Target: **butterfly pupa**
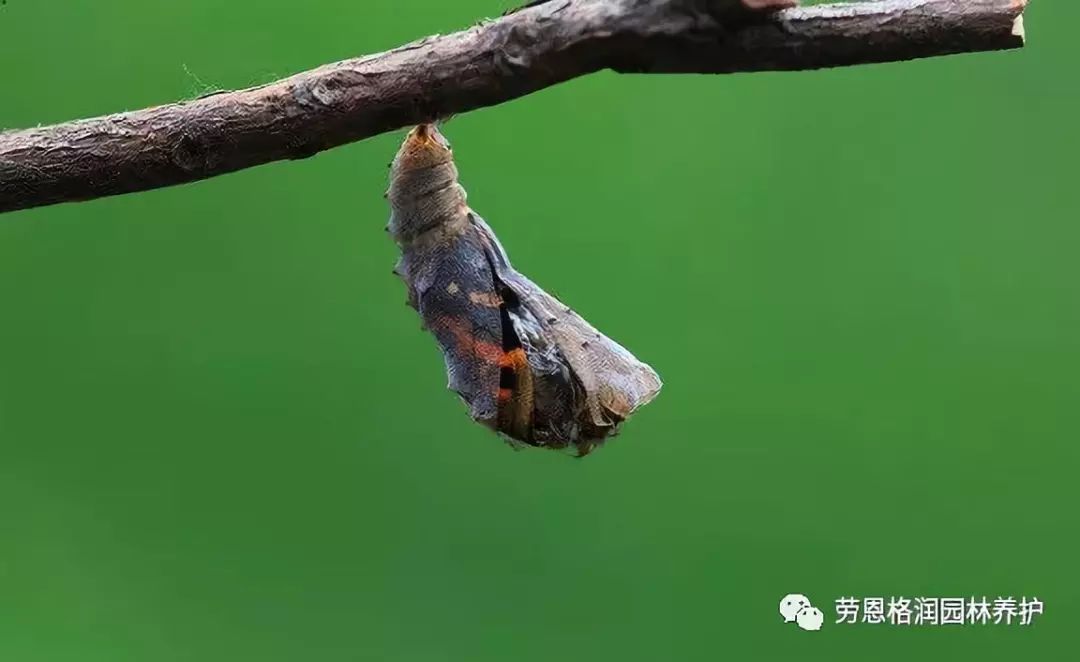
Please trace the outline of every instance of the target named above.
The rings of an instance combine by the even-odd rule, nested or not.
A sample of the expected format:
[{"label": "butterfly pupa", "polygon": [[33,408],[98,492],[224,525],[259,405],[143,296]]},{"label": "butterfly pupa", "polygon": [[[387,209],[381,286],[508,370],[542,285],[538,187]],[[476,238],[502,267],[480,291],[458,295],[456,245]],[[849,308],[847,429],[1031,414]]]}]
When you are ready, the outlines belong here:
[{"label": "butterfly pupa", "polygon": [[662,385],[656,372],[512,267],[506,253],[489,225],[467,205],[449,143],[434,124],[423,124],[410,131],[392,163],[388,195],[391,211],[388,230],[402,252],[394,271],[407,284],[409,304],[418,311],[425,327],[434,334],[444,356],[450,389],[459,393],[473,419],[495,430],[514,444],[573,451],[583,456],[614,434],[625,419],[656,396]]}]

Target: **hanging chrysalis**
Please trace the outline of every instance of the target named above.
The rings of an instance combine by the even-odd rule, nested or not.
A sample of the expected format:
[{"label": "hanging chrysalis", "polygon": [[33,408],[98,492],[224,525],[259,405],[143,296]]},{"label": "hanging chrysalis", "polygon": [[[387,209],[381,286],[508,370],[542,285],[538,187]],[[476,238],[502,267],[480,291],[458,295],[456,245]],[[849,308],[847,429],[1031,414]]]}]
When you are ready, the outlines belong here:
[{"label": "hanging chrysalis", "polygon": [[424,124],[410,131],[392,164],[388,197],[392,211],[388,228],[403,253],[394,271],[407,283],[409,304],[418,311],[426,328],[434,334],[444,354],[450,389],[456,391],[468,406],[472,417],[512,441],[536,447],[574,450],[581,457],[612,435],[629,415],[655,397],[662,384],[655,372],[523,275],[514,270],[492,229],[468,207],[449,144],[434,125]]}]

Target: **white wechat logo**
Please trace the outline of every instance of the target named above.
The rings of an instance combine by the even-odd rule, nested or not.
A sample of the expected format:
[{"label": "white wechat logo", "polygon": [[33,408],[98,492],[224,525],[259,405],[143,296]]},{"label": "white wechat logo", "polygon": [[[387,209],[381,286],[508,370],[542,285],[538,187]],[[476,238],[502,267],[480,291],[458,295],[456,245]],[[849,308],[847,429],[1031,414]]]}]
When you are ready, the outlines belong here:
[{"label": "white wechat logo", "polygon": [[785,623],[796,622],[798,612],[803,608],[811,605],[810,601],[805,595],[797,594],[789,594],[782,599],[779,607],[779,611]]},{"label": "white wechat logo", "polygon": [[821,629],[824,620],[823,613],[812,605],[808,597],[802,594],[788,594],[781,599],[779,606],[779,612],[785,623],[795,622],[801,629],[809,631],[816,631]]},{"label": "white wechat logo", "polygon": [[811,606],[805,607],[798,612],[796,619],[797,625],[804,630],[811,631],[816,631],[821,629],[823,622],[823,613],[817,608]]}]

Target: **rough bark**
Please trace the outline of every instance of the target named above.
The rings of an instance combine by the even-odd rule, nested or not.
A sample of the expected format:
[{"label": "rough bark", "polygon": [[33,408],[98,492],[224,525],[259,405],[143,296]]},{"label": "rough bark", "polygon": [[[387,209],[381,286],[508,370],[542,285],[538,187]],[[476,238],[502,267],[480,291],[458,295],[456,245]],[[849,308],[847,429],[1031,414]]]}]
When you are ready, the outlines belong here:
[{"label": "rough bark", "polygon": [[326,149],[432,119],[494,105],[597,70],[648,73],[722,73],[770,70],[796,70],[901,60],[963,52],[1016,48],[1023,45],[1022,13],[1027,0],[888,0],[766,11],[791,4],[791,0],[544,0],[459,33],[431,37],[382,53],[331,64],[256,88],[220,93],[190,101],[46,127],[0,133],[0,212],[150,189],[199,180],[277,160],[305,158]]}]

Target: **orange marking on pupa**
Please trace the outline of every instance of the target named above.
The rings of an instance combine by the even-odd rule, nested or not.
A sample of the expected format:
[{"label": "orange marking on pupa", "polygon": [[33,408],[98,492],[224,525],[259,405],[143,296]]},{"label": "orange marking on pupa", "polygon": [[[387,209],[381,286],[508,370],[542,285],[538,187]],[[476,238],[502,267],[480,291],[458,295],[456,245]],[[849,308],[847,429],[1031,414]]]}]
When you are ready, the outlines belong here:
[{"label": "orange marking on pupa", "polygon": [[503,353],[499,361],[500,367],[513,368],[516,372],[521,369],[529,367],[527,357],[523,349],[519,347],[508,352]]},{"label": "orange marking on pupa", "polygon": [[503,299],[498,294],[491,292],[469,292],[469,298],[470,302],[479,305],[490,308],[499,308],[503,303]]},{"label": "orange marking on pupa", "polygon": [[435,325],[440,328],[448,330],[453,335],[455,343],[462,352],[472,354],[478,357],[486,363],[501,365],[504,353],[501,347],[493,343],[473,338],[465,324],[458,319],[450,317],[441,317],[436,320]]}]

